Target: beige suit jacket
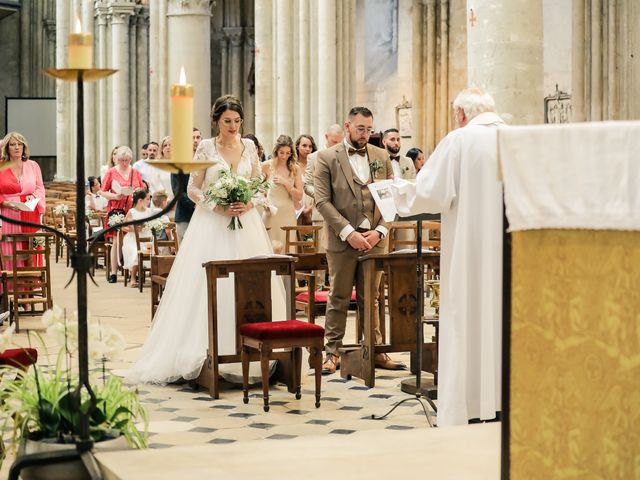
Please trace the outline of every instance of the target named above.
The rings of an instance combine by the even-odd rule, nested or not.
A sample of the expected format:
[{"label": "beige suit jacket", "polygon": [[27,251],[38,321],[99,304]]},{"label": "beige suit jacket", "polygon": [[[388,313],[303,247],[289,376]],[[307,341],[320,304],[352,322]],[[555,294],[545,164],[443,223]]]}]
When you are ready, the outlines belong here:
[{"label": "beige suit jacket", "polygon": [[416,173],[415,166],[410,157],[400,156],[396,165],[398,166],[398,171],[394,172],[395,176],[404,179],[416,179]]},{"label": "beige suit jacket", "polygon": [[[354,174],[346,151],[344,141],[333,147],[317,152],[314,180],[316,207],[324,219],[326,224],[329,228],[327,251],[332,252],[339,252],[345,250],[348,244],[340,239],[339,233],[348,224],[356,228],[362,207],[362,203],[360,187],[354,181]],[[369,164],[376,164],[379,168],[375,174],[374,179],[393,179],[392,165],[386,150],[367,144],[367,151]],[[374,230],[379,224],[389,228],[376,206],[371,227]]]}]

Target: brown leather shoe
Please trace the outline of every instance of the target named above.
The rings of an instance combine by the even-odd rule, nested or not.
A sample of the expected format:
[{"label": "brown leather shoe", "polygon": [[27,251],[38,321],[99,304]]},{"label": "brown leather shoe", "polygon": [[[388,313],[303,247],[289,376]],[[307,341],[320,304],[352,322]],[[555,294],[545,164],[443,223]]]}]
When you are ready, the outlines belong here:
[{"label": "brown leather shoe", "polygon": [[375,355],[375,367],[390,370],[403,370],[408,369],[406,365],[400,362],[396,362],[391,359],[386,353],[380,353]]},{"label": "brown leather shoe", "polygon": [[340,368],[340,357],[336,355],[332,354],[327,354],[324,362],[322,366],[322,375],[326,375],[335,373],[338,368]]}]

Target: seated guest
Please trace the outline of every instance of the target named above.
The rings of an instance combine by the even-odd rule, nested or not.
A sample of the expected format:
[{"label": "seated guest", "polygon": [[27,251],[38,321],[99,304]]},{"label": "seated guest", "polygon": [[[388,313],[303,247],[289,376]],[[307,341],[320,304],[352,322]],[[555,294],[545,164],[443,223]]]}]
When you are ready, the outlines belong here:
[{"label": "seated guest", "polygon": [[[131,272],[131,287],[138,287],[137,272],[138,274],[138,261],[137,256],[138,250],[135,237],[135,229],[137,229],[142,237],[149,237],[151,234],[146,224],[124,227],[121,229],[126,233],[123,239],[122,248],[123,266]],[[138,220],[152,215],[151,211],[147,206],[149,203],[149,193],[142,189],[134,191],[132,202],[132,207],[128,212],[124,221]],[[140,248],[151,248],[145,244]]]},{"label": "seated guest", "polygon": [[425,156],[421,149],[414,147],[407,151],[406,156],[412,160],[417,174],[421,169],[424,165],[425,161]]},{"label": "seated guest", "polygon": [[89,190],[86,195],[85,200],[86,208],[94,211],[99,212],[106,211],[108,200],[101,195],[101,186],[100,177],[90,176],[88,178],[88,184]]}]

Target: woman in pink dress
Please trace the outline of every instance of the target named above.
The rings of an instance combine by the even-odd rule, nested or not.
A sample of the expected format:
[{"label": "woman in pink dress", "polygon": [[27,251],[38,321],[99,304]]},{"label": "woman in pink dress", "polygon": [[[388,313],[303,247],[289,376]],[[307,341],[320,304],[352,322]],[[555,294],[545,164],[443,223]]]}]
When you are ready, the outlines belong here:
[{"label": "woman in pink dress", "polygon": [[[144,188],[139,172],[131,167],[131,163],[133,154],[130,148],[126,146],[122,146],[117,148],[114,154],[116,165],[108,170],[102,181],[102,196],[108,200],[107,209],[107,219],[110,214],[114,210],[125,215],[132,206],[132,195],[134,190]],[[119,257],[119,248],[112,248],[110,262],[111,270],[108,283],[117,283],[117,272]],[[112,238],[115,234],[106,234]]]},{"label": "woman in pink dress", "polygon": [[[45,209],[45,192],[40,167],[36,162],[29,159],[29,148],[25,138],[18,132],[9,132],[2,141],[2,155],[1,162],[11,162],[12,166],[0,171],[0,213],[6,217],[40,224],[41,215]],[[37,231],[37,228],[17,225],[4,221],[2,225],[2,234],[17,233],[29,233]],[[4,260],[4,268],[9,270],[13,268],[13,263],[6,257],[12,255],[12,247],[11,242],[1,241],[0,246]],[[33,212],[21,210],[18,206],[35,198],[39,199]],[[26,259],[20,261],[26,264]]]}]

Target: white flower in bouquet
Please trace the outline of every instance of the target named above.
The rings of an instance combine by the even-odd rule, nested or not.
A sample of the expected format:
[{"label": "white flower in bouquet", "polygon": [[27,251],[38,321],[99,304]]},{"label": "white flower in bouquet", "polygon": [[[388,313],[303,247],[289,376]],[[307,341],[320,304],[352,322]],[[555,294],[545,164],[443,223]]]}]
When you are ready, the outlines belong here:
[{"label": "white flower in bouquet", "polygon": [[85,216],[87,220],[91,220],[96,218],[96,214],[95,214],[94,210],[90,209],[86,209],[85,212]]},{"label": "white flower in bouquet", "polygon": [[145,228],[150,230],[154,235],[156,235],[166,228],[167,224],[160,219],[156,219],[149,221],[144,224]]},{"label": "white flower in bouquet", "polygon": [[66,216],[69,210],[69,209],[68,205],[64,204],[60,204],[55,207],[54,207],[53,211],[56,215],[61,216]]},{"label": "white flower in bouquet", "polygon": [[109,227],[119,225],[125,222],[125,215],[119,213],[109,216],[108,221],[108,225]]},{"label": "white flower in bouquet", "polygon": [[[235,174],[228,170],[222,170],[218,179],[207,187],[203,194],[205,199],[208,203],[220,205],[226,207],[234,203],[248,203],[256,193],[264,193],[270,188],[270,184],[263,175],[249,179]],[[239,217],[232,217],[230,222],[227,228],[231,230],[243,227]]]}]

